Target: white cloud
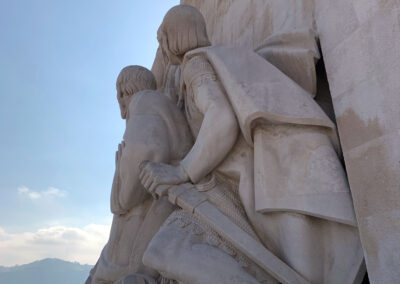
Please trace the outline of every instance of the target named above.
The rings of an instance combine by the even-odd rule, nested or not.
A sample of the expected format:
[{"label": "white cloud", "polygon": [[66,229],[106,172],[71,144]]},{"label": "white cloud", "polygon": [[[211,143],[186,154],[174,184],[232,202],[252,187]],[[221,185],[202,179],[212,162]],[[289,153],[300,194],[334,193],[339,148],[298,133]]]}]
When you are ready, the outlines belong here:
[{"label": "white cloud", "polygon": [[46,198],[61,198],[66,196],[67,192],[54,187],[50,187],[46,190],[40,191],[41,192],[35,191],[34,191],[25,186],[22,186],[18,188],[18,194],[21,196],[30,198],[32,200],[36,200]]},{"label": "white cloud", "polygon": [[55,226],[38,230],[35,232],[27,232],[16,234],[10,234],[0,227],[0,266],[8,266],[29,263],[36,260],[46,258],[58,258],[70,261],[77,261],[83,264],[95,264],[99,256],[101,251],[108,239],[111,226],[94,224],[90,224],[82,228],[59,226]]}]

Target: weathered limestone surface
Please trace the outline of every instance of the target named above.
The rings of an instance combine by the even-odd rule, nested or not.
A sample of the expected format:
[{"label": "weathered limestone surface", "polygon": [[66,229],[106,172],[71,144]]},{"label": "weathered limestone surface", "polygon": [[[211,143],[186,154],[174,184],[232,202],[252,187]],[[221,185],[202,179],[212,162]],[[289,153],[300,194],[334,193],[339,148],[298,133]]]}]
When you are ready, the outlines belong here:
[{"label": "weathered limestone surface", "polygon": [[315,31],[318,35],[325,64],[350,184],[370,279],[372,283],[396,283],[400,277],[399,265],[400,261],[400,135],[400,79],[400,2],[396,0],[313,0],[276,0],[260,1],[222,0],[208,1],[182,0],[181,3],[194,6],[200,10],[206,19],[207,29],[212,44],[232,44],[255,48],[271,34],[296,29],[309,29]]},{"label": "weathered limestone surface", "polygon": [[[179,89],[177,99],[185,114],[194,138],[193,148],[179,163],[167,164],[148,161],[142,163],[140,179],[148,191],[155,195],[159,186],[171,185],[167,195],[181,208],[171,214],[151,241],[143,256],[143,264],[160,272],[163,277],[185,283],[273,283],[277,282],[290,283],[358,283],[363,255],[350,193],[344,171],[335,150],[334,125],[314,100],[316,90],[315,59],[319,57],[312,21],[312,10],[302,2],[275,2],[271,5],[257,7],[241,18],[241,9],[249,2],[232,2],[231,21],[240,18],[251,25],[237,31],[244,38],[257,36],[249,47],[244,40],[242,46],[220,46],[210,43],[206,30],[206,22],[197,9],[186,5],[173,7],[165,16],[157,34],[160,46],[153,68],[160,83],[164,82],[167,90]],[[278,19],[267,25],[270,29],[259,37],[254,31],[254,18],[263,19],[261,9],[271,12],[269,19]],[[172,64],[180,67],[179,88],[169,88],[167,84],[178,81],[168,77],[179,74],[170,70]],[[194,188],[193,196],[176,185],[187,183]],[[296,271],[303,279],[289,274],[282,271]],[[272,254],[279,258],[280,262],[273,261]],[[254,240],[253,246],[244,236]]]},{"label": "weathered limestone surface", "polygon": [[228,44],[242,45],[248,47],[255,48],[260,44],[270,35],[279,31],[291,31],[304,28],[313,29],[313,0],[270,0],[266,1],[254,0],[239,1],[241,0],[210,0],[206,1],[188,0],[181,0],[181,4],[191,5],[197,8],[205,17],[208,34],[213,45]]},{"label": "weathered limestone surface", "polygon": [[[398,0],[365,1],[357,0],[213,0],[206,1],[182,0],[185,5],[177,5],[167,12],[157,33],[159,46],[152,72],[137,65],[124,67],[117,79],[117,95],[122,118],[126,120],[126,131],[116,154],[116,166],[109,207],[114,216],[109,240],[86,283],[194,283],[339,283],[359,284],[365,274],[365,255],[371,281],[375,283],[397,283],[400,276],[398,268],[400,261],[400,115],[400,79],[400,5]],[[342,162],[343,153],[352,192]],[[340,130],[341,145],[337,136],[335,122]],[[324,59],[317,64],[321,51]]]},{"label": "weathered limestone surface", "polygon": [[343,0],[337,1],[319,0],[316,6],[316,21],[333,101],[349,179],[358,221],[361,239],[363,245],[369,276],[372,283],[396,283],[400,277],[399,265],[400,261],[400,144],[400,79],[400,2],[396,0],[380,1],[351,1]]},{"label": "weathered limestone surface", "polygon": [[[113,216],[113,220],[109,239],[102,252],[86,283],[90,284],[107,283],[153,283],[149,279],[158,278],[158,272],[142,265],[142,256],[149,242],[168,216],[176,208],[164,199],[154,200],[141,184],[139,177],[139,163],[144,160],[152,159],[153,161],[168,162],[172,159],[182,158],[190,148],[192,140],[184,117],[176,105],[161,93],[156,91],[156,82],[152,73],[144,67],[135,65],[125,67],[117,78],[117,97],[119,104],[122,118],[126,120],[126,127],[122,142],[119,145],[116,154],[116,168],[111,192],[110,207]],[[125,278],[128,274],[135,274]]]}]

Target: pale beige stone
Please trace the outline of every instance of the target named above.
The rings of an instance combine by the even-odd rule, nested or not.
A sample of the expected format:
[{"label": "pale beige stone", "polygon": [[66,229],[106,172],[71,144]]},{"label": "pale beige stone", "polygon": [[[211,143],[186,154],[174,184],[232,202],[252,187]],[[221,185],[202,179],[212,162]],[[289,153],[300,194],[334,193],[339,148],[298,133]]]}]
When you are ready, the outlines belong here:
[{"label": "pale beige stone", "polygon": [[184,0],[180,3],[194,6],[206,17],[207,30],[213,45],[238,45],[254,49],[262,56],[278,68],[312,95],[316,94],[315,60],[319,58],[319,53],[315,38],[315,31],[313,15],[314,7],[313,0],[295,0],[261,1],[257,0],[241,1],[227,1],[223,0],[207,1]]},{"label": "pale beige stone", "polygon": [[269,1],[249,0],[245,1],[231,0],[214,0],[208,1],[186,0],[182,0],[180,4],[186,4],[196,7],[204,16],[206,20],[208,34],[213,45],[228,44],[242,45],[254,49],[268,37],[274,33],[299,29],[313,29],[313,1],[307,0],[275,0]]},{"label": "pale beige stone", "polygon": [[[243,271],[226,259],[221,261],[219,274],[213,269],[202,272],[208,275],[203,277],[195,267],[215,263],[215,259],[203,259],[206,253],[218,255],[218,250],[228,246],[228,254],[237,259],[247,248],[235,249],[234,240],[222,236],[225,230],[209,224],[219,219],[205,218],[196,218],[192,208],[202,208],[207,201],[214,206],[260,245],[265,245],[294,270],[312,283],[352,283],[360,280],[358,273],[362,264],[363,257],[347,182],[332,141],[328,138],[333,134],[334,125],[306,91],[271,64],[255,53],[245,44],[241,47],[206,47],[198,49],[205,41],[204,22],[193,8],[181,5],[168,12],[158,32],[158,38],[163,51],[174,64],[181,62],[181,72],[180,101],[184,102],[184,110],[195,139],[193,147],[178,166],[147,162],[142,165],[141,181],[150,192],[154,192],[159,184],[174,185],[190,181],[208,197],[193,196],[178,188],[171,200],[188,199],[179,205],[183,209],[173,213],[152,240],[144,256],[145,264],[161,272],[164,276],[183,282],[199,283],[203,282],[234,283],[238,282],[227,278],[230,273],[242,280],[252,276],[261,281],[260,274],[254,273],[257,266],[254,258],[250,260],[250,267]],[[261,136],[259,143],[254,144],[254,135],[261,124],[268,129],[278,129],[274,135],[281,136],[293,141],[293,146],[280,142],[276,149],[271,145],[268,136]],[[258,149],[268,145],[276,160],[264,161]],[[259,166],[261,162],[286,165],[283,171],[270,171]],[[244,2],[232,3],[231,15],[237,15]],[[215,235],[222,240],[217,246],[207,241],[207,235]],[[289,183],[282,183],[283,177],[292,171],[293,175],[288,175]],[[272,186],[268,189],[269,183],[283,185],[278,188]],[[253,154],[262,160],[254,163]],[[317,197],[320,190],[324,195],[322,199]],[[300,184],[305,180],[309,180],[304,187]],[[291,130],[299,134],[291,137]],[[301,170],[312,168],[307,174]],[[276,202],[267,202],[277,196]],[[194,260],[187,260],[191,253]],[[188,41],[187,34],[194,36]],[[304,153],[302,146],[309,149]],[[246,214],[237,213],[244,209]],[[285,161],[291,157],[293,162]],[[198,46],[191,45],[197,41]]]},{"label": "pale beige stone", "polygon": [[[122,117],[127,119],[126,128],[123,139],[116,154],[116,168],[111,196],[111,210],[114,215],[109,240],[104,248],[96,265],[92,271],[87,283],[113,283],[121,278],[134,273],[138,274],[130,278],[143,281],[146,277],[150,279],[158,277],[158,272],[143,265],[142,257],[147,245],[165,220],[174,209],[174,206],[165,199],[153,200],[150,194],[146,192],[139,179],[139,163],[144,160],[150,159],[161,162],[169,162],[182,158],[189,149],[192,140],[185,119],[175,104],[162,94],[150,89],[155,89],[156,85],[154,77],[149,70],[139,66],[130,66],[123,69],[117,80],[117,89]],[[129,277],[119,283],[128,283]]]},{"label": "pale beige stone", "polygon": [[400,192],[399,188],[400,182],[400,153],[399,149],[400,131],[398,130],[393,133],[379,137],[352,149],[344,153],[351,187],[353,192],[354,201],[359,223],[361,238],[365,252],[369,277],[372,283],[396,283],[400,277],[400,272],[397,267],[400,262],[400,230]]},{"label": "pale beige stone", "polygon": [[375,13],[382,9],[389,8],[390,8],[391,2],[393,2],[394,1],[380,0],[371,0],[367,1],[363,0],[352,0],[353,7],[358,19],[359,23],[363,23],[367,21],[373,17]]},{"label": "pale beige stone", "polygon": [[[397,3],[392,1],[392,5],[376,13],[373,18],[366,22],[344,40],[337,45],[332,51],[327,51],[324,53],[329,81],[333,99],[337,96],[355,87],[363,81],[372,79],[370,77],[381,77],[382,83],[387,81],[384,76],[391,76],[387,79],[393,84],[397,83],[391,79],[399,72],[398,58],[400,53],[396,52],[400,49],[399,32],[400,29],[398,16],[399,12],[399,8]],[[393,56],[385,56],[389,53],[393,53]],[[322,47],[324,42],[321,36]]]},{"label": "pale beige stone", "polygon": [[[379,1],[331,1],[319,0],[317,2],[323,12],[317,12],[317,24],[335,110],[352,193],[369,276],[372,283],[398,283],[399,276],[398,269],[400,251],[398,245],[400,231],[398,209],[400,200],[399,191],[398,146],[400,142],[398,131],[400,127],[399,111],[400,107],[400,83],[399,79],[400,69],[400,23],[399,19],[400,9],[399,2],[395,0]],[[344,32],[339,34],[338,30]]]},{"label": "pale beige stone", "polygon": [[[361,283],[364,273],[363,248],[371,283],[396,283],[400,276],[397,267],[400,262],[400,202],[399,180],[400,108],[400,37],[400,3],[396,0],[265,0],[211,0],[207,1],[181,0],[182,4],[189,4],[199,9],[205,19],[191,7],[176,8],[166,16],[158,33],[160,45],[153,67],[159,91],[183,109],[195,142],[188,154],[172,161],[151,157],[138,168],[134,148],[125,160],[127,171],[120,177],[141,188],[135,196],[121,186],[123,194],[114,194],[114,213],[136,215],[146,218],[147,203],[166,202],[166,198],[158,199],[158,195],[169,194],[168,201],[182,208],[173,212],[165,223],[155,222],[158,233],[145,233],[135,249],[146,252],[143,260],[149,276],[161,272],[163,282],[200,283],[249,283],[302,282],[286,270],[288,266],[312,283]],[[319,56],[316,36],[320,41],[326,68],[363,246],[361,247],[352,202],[335,135],[335,126],[312,99],[318,93],[315,63]],[[148,128],[137,128],[134,136],[149,137],[152,142],[170,140],[158,122],[135,119],[138,125],[154,126],[152,134]],[[142,236],[136,221],[122,222],[126,234],[120,234],[122,247],[128,248],[128,235]],[[150,282],[138,273],[120,280]],[[130,98],[121,98],[121,116],[130,116],[123,108],[129,105]],[[126,260],[131,249],[126,249],[119,257]],[[152,194],[155,200],[147,199],[144,187]],[[324,87],[325,100],[330,90]],[[283,263],[271,261],[277,256]],[[232,46],[207,47],[211,45],[228,45]],[[191,182],[188,188],[179,185]],[[131,269],[130,273],[144,272]],[[177,124],[186,128],[186,122]]]},{"label": "pale beige stone", "polygon": [[359,27],[359,23],[351,1],[347,0],[337,0],[333,1],[329,0],[315,0],[315,18],[316,26],[323,50],[324,55],[333,49],[341,43]]},{"label": "pale beige stone", "polygon": [[[396,115],[390,115],[396,113],[400,107],[400,102],[395,102],[387,96],[378,95],[386,92],[386,86],[381,85],[378,79],[372,78],[369,80],[363,81],[353,89],[341,95],[335,99],[335,107],[340,136],[343,149],[349,150],[371,140],[379,137],[385,134],[390,133],[395,129],[400,127],[399,121]],[[366,99],[364,95],[368,93],[377,94]]]}]

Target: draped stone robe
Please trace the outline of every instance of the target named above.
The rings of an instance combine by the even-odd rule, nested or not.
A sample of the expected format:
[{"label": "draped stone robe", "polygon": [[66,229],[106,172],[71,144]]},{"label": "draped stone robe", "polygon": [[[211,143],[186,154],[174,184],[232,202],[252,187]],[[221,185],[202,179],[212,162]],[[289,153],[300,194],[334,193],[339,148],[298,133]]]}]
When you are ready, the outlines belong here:
[{"label": "draped stone robe", "polygon": [[[197,49],[186,54],[182,66],[182,75],[185,79],[185,66],[194,58],[200,56],[206,58],[216,72],[234,111],[241,130],[236,144],[223,162],[211,171],[229,178],[232,182],[237,184],[240,198],[248,217],[261,241],[280,258],[313,283],[352,283],[357,277],[363,261],[363,255],[358,233],[351,197],[345,174],[336,151],[337,147],[334,130],[335,126],[305,90],[271,64],[253,52],[243,48],[218,46]],[[186,157],[182,163],[194,183],[199,182],[206,172],[202,169],[197,169],[202,162],[189,161]],[[212,145],[203,145],[203,149],[212,149]],[[186,88],[186,81],[182,79],[182,89]],[[196,105],[189,106],[185,108],[195,108]]]}]

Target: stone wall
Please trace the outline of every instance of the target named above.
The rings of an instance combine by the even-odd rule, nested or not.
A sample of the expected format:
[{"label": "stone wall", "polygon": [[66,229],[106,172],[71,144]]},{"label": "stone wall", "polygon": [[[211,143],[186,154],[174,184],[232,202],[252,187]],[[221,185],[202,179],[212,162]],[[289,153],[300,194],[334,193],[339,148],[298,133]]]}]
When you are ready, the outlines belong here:
[{"label": "stone wall", "polygon": [[364,249],[369,276],[372,283],[397,283],[400,277],[400,193],[400,2],[396,0],[371,0],[367,1],[353,0],[318,0],[316,4],[316,25],[318,30],[336,116],[350,184],[357,216],[362,244]]},{"label": "stone wall", "polygon": [[213,44],[236,44],[255,48],[265,39],[273,33],[305,28],[313,30],[318,33],[327,74],[347,170],[357,216],[362,244],[364,249],[369,276],[372,283],[396,283],[400,277],[400,192],[400,2],[395,0],[230,0],[181,0],[182,4],[187,4],[197,7],[205,17],[209,34]]}]

